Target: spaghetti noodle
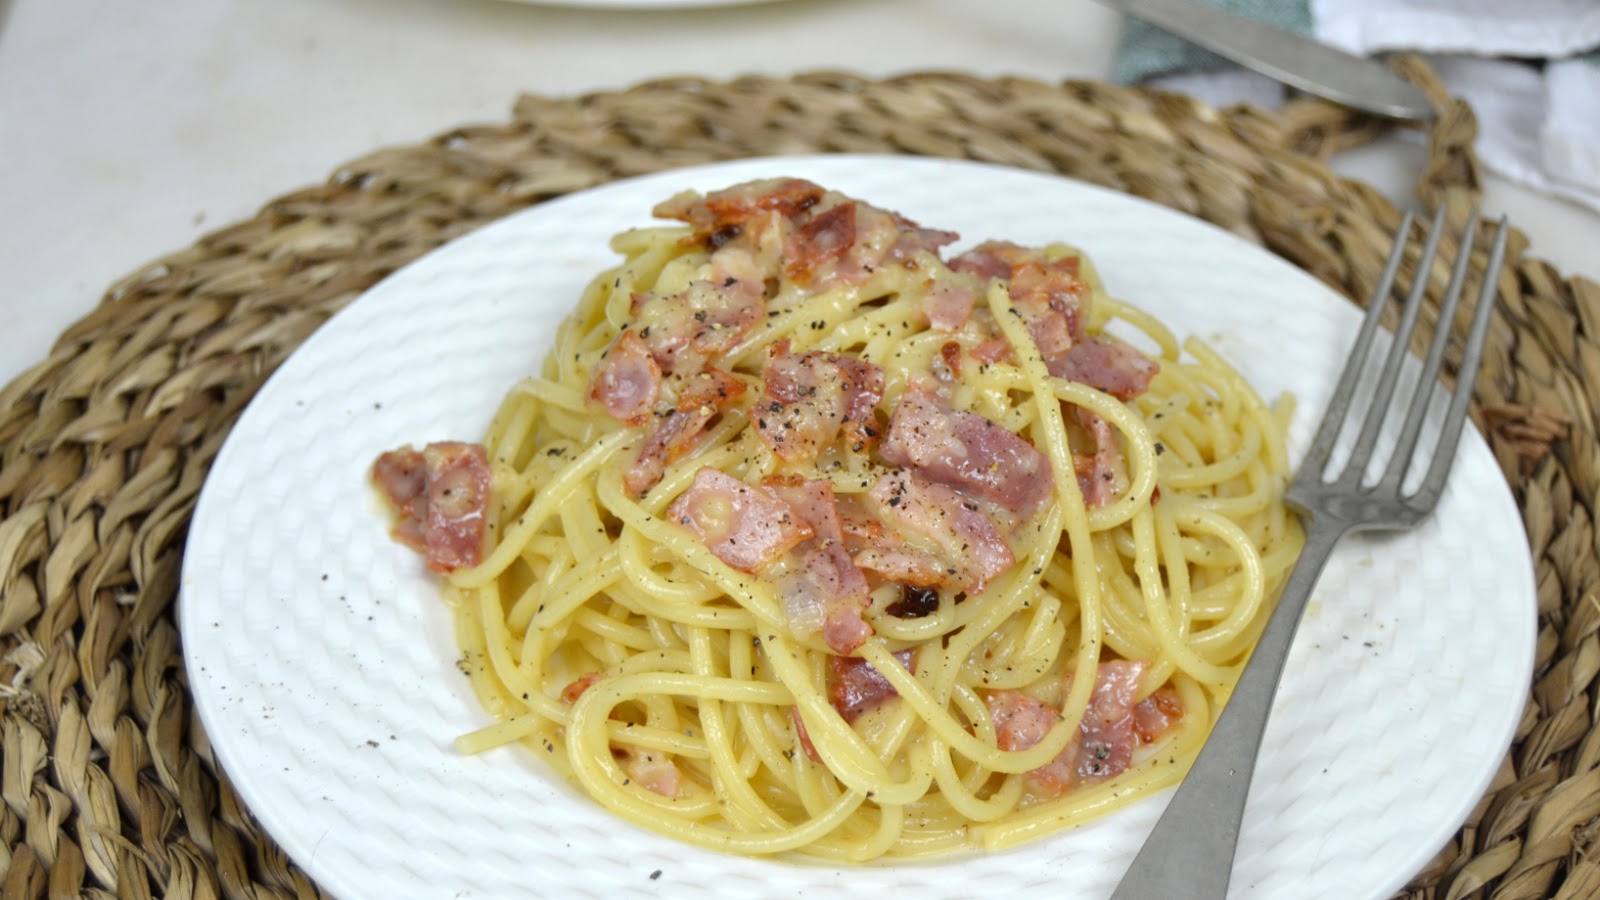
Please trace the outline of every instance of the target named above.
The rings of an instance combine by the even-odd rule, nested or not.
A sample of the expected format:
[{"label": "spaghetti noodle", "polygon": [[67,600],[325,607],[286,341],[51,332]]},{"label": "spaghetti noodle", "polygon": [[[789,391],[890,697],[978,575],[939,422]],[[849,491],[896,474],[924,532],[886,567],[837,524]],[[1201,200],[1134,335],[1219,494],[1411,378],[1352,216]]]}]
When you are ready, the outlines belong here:
[{"label": "spaghetti noodle", "polygon": [[[1089,260],[1072,248],[986,243],[946,260],[941,249],[956,237],[797,179],[781,179],[668,199],[656,212],[684,224],[626,231],[613,240],[623,262],[592,280],[538,374],[513,387],[494,418],[479,463],[466,445],[440,445],[379,461],[378,482],[403,511],[398,533],[443,572],[467,671],[494,724],[457,741],[466,753],[522,741],[605,807],[636,823],[705,848],[853,861],[1015,845],[1103,813],[1181,779],[1231,688],[1302,539],[1284,504],[1286,402],[1269,409],[1238,374],[1198,340],[1181,345],[1155,318],[1108,296]],[[1140,332],[1149,355],[1110,334]],[[481,530],[482,553],[463,557],[461,547]]]}]

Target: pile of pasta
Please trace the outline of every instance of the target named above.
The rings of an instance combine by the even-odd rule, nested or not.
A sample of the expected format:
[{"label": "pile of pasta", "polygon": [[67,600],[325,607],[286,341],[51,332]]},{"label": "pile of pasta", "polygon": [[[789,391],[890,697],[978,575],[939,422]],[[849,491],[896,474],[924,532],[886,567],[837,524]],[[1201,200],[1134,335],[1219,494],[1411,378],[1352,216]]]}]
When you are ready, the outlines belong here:
[{"label": "pile of pasta", "polygon": [[1284,503],[1287,400],[1269,406],[1204,343],[1177,339],[1153,317],[1108,295],[1088,258],[1066,245],[1032,248],[992,240],[946,260],[954,236],[799,179],[773,179],[669,198],[655,212],[673,223],[627,231],[612,241],[621,263],[591,281],[539,372],[509,390],[483,444],[490,476],[482,557],[443,567],[465,669],[493,724],[457,741],[470,754],[521,741],[600,804],[623,818],[694,845],[737,853],[858,861],[1010,846],[1064,829],[1179,781],[1246,660],[1302,538]]}]

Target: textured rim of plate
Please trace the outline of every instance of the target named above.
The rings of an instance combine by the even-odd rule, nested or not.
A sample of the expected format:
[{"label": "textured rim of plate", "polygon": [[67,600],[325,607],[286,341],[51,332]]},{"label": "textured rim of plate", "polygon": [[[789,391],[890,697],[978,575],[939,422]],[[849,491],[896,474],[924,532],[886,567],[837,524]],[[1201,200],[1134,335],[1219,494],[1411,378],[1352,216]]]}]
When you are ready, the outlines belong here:
[{"label": "textured rim of plate", "polygon": [[[1305,317],[1346,333],[1332,357],[1329,382],[1358,317],[1352,307],[1306,273],[1210,225],[1148,202],[1060,177],[956,160],[874,156],[775,157],[683,169],[619,182],[545,203],[472,233],[399,270],[339,314],[290,357],[245,412],[219,454],[194,514],[179,598],[186,662],[197,708],[217,757],[262,825],[314,879],[341,897],[394,895],[386,864],[408,869],[397,885],[419,884],[418,896],[438,894],[441,878],[460,878],[461,896],[504,896],[524,877],[531,896],[558,888],[589,896],[802,896],[808,889],[861,897],[916,886],[926,897],[982,892],[1055,895],[1067,884],[1086,897],[1110,890],[1164,805],[1164,796],[1135,805],[1066,834],[1003,853],[857,869],[736,858],[697,850],[618,822],[532,762],[520,747],[462,759],[449,746],[456,733],[487,722],[450,664],[458,655],[435,590],[415,561],[382,537],[383,517],[365,484],[351,503],[351,485],[308,487],[273,480],[298,464],[316,465],[322,442],[284,437],[304,417],[333,404],[333,419],[314,421],[330,439],[360,441],[365,455],[333,469],[360,480],[372,453],[405,442],[481,434],[490,410],[517,376],[482,388],[470,414],[457,409],[418,411],[425,396],[384,394],[371,403],[358,384],[327,384],[328,376],[370,364],[346,351],[360,349],[360,331],[383,321],[383,306],[408,297],[456,304],[455,280],[495,282],[474,286],[502,298],[477,311],[491,322],[511,313],[502,297],[528,293],[527,281],[508,282],[457,263],[531,234],[648,224],[652,203],[688,186],[710,189],[753,177],[795,174],[896,209],[934,228],[960,224],[921,214],[913,184],[938,208],[943,203],[1075,203],[1154,223],[1184,240],[1159,248],[1163,259],[1201,253],[1260,276],[1306,305],[1249,313],[1273,325],[1252,338],[1168,322],[1181,335],[1193,329],[1252,377],[1252,339],[1257,353]],[[1474,431],[1466,440],[1440,516],[1462,501],[1463,479],[1473,478],[1473,532],[1501,537],[1492,563],[1474,557],[1444,561],[1445,578],[1499,577],[1505,619],[1494,630],[1511,636],[1488,658],[1500,678],[1485,695],[1498,701],[1460,723],[1473,729],[1470,759],[1449,761],[1449,784],[1427,783],[1433,812],[1391,866],[1352,884],[1343,871],[1323,868],[1319,847],[1337,838],[1361,859],[1361,837],[1317,831],[1315,817],[1340,804],[1365,800],[1362,788],[1318,795],[1316,766],[1348,775],[1349,746],[1328,757],[1340,739],[1380,740],[1360,733],[1365,707],[1344,729],[1294,731],[1261,765],[1230,896],[1274,896],[1275,889],[1387,897],[1433,857],[1487,787],[1510,742],[1533,666],[1534,575],[1516,505],[1482,439]],[[1278,701],[1310,709],[1346,681],[1356,682],[1387,645],[1391,657],[1416,631],[1413,620],[1388,621],[1370,598],[1313,598]],[[961,247],[989,237],[1075,240],[1099,265],[1112,292],[1146,308],[1162,306],[1118,287],[1146,263],[1117,260],[1126,248],[1107,253],[1091,233],[1042,236],[964,232]],[[1366,538],[1343,543],[1328,570],[1348,572],[1352,590],[1363,584],[1361,568],[1385,565],[1396,548]],[[538,271],[577,266],[585,279],[614,257],[603,246],[573,251],[578,260],[552,250]],[[1435,766],[1427,762],[1366,774],[1368,792],[1401,789]],[[1307,658],[1352,666],[1353,675],[1315,680],[1296,678]],[[530,835],[499,842],[510,823],[494,818],[538,810]],[[1412,712],[1430,700],[1409,683],[1379,703],[1413,704]],[[464,321],[449,324],[481,333],[472,293],[460,300]],[[1436,616],[1458,616],[1452,604],[1426,605],[1418,613],[1422,633]],[[461,795],[494,804],[489,820],[451,804]],[[1302,447],[1313,414],[1297,412],[1294,434]],[[1416,809],[1365,809],[1387,823]],[[487,830],[459,847],[451,828]],[[619,226],[606,219],[624,199],[632,211]],[[453,677],[445,701],[428,693]],[[1420,736],[1422,746],[1438,745],[1441,734]],[[297,570],[283,558],[316,561]],[[1414,668],[1435,678],[1433,661]],[[946,192],[966,193],[966,200],[944,201]],[[1478,670],[1452,675],[1469,684]],[[1301,830],[1287,836],[1278,827],[1285,822]],[[1273,806],[1270,824],[1255,809]]]}]

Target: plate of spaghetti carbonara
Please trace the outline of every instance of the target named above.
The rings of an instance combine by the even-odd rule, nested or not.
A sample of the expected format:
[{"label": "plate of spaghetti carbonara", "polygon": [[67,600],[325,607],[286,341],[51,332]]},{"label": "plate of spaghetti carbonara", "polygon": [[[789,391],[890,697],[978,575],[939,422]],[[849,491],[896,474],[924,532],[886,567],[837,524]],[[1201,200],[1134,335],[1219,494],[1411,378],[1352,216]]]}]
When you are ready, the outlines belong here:
[{"label": "plate of spaghetti carbonara", "polygon": [[[220,761],[261,823],[320,884],[338,896],[837,896],[1108,895],[1207,736],[1299,551],[1302,530],[1281,496],[1357,326],[1354,308],[1293,266],[1209,225],[1129,197],[1057,177],[951,160],[837,156],[749,160],[632,179],[546,203],[462,238],[389,277],[317,332],[264,387],[220,452],[197,509],[185,561],[180,615],[194,697]],[[1521,519],[1485,444],[1471,434],[1435,519],[1413,533],[1341,544],[1304,619],[1275,704],[1245,820],[1231,896],[1385,897],[1403,885],[1456,830],[1508,747],[1531,675],[1535,600]]]}]

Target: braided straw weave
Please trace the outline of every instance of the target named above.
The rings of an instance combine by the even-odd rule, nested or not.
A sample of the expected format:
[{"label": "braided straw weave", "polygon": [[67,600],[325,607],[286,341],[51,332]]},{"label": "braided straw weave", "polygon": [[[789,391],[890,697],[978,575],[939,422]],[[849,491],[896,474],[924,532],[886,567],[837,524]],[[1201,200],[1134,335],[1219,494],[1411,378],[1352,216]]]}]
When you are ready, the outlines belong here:
[{"label": "braided straw weave", "polygon": [[[509,123],[461,128],[417,145],[383,149],[339,168],[328,182],[271,200],[255,218],[220,230],[114,284],[96,309],[63,334],[49,356],[0,391],[0,883],[5,897],[313,897],[321,892],[257,826],[217,766],[190,702],[173,612],[187,523],[210,464],[234,420],[272,371],[323,321],[389,272],[450,239],[531,203],[619,178],[687,164],[758,155],[850,151],[962,157],[1060,173],[1141,195],[1214,222],[1291,260],[1354,299],[1367,297],[1402,216],[1378,191],[1334,175],[1325,157],[1379,134],[1377,124],[1321,102],[1297,101],[1275,114],[1245,107],[1220,112],[1183,97],[1085,82],[1057,84],[925,72],[881,81],[819,72],[789,79],[673,80],[569,99],[521,98]],[[1600,894],[1600,692],[1600,615],[1593,515],[1600,479],[1595,437],[1600,398],[1600,285],[1563,276],[1532,256],[1518,233],[1500,287],[1503,297],[1474,411],[1515,491],[1537,565],[1540,624],[1536,673],[1513,749],[1468,823],[1402,895],[1412,897],[1591,897]],[[1479,189],[1472,111],[1448,97],[1422,63],[1402,59],[1397,65],[1432,96],[1439,114],[1417,191],[1425,207],[1447,207],[1457,232]]]}]

